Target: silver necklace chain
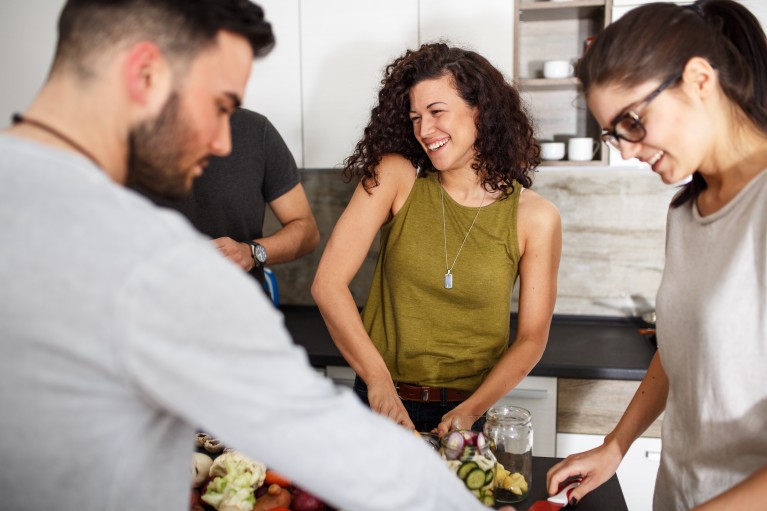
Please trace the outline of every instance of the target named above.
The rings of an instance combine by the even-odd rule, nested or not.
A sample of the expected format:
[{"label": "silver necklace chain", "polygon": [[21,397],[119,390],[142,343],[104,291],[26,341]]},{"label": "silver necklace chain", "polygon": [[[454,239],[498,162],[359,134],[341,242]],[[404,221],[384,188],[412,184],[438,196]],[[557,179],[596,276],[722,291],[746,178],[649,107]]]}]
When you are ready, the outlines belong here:
[{"label": "silver necklace chain", "polygon": [[442,210],[443,230],[444,249],[446,270],[444,277],[444,286],[447,290],[452,288],[452,270],[471,231],[484,204],[485,199],[487,195],[487,191],[485,191],[482,200],[473,220],[470,225],[454,259],[452,265],[449,265],[448,260],[447,248],[446,227],[444,197],[444,190],[441,184],[440,185]]}]

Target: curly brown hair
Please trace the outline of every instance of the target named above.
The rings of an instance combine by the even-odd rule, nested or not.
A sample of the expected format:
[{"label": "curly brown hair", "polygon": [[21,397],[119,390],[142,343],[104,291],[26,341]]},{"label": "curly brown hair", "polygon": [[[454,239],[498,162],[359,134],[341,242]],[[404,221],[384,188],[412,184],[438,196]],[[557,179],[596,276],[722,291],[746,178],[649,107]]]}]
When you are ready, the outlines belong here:
[{"label": "curly brown hair", "polygon": [[474,146],[476,154],[472,167],[480,176],[486,189],[507,194],[513,191],[513,180],[528,188],[532,183],[531,174],[540,163],[540,147],[534,136],[534,127],[518,92],[488,60],[475,52],[449,46],[443,43],[423,44],[418,50],[409,50],[386,67],[378,96],[378,105],[373,108],[370,120],[352,155],[345,160],[344,176],[349,181],[357,177],[368,192],[379,183],[376,169],[384,155],[394,153],[402,155],[420,170],[419,175],[423,177],[436,170],[415,137],[409,114],[410,109],[409,92],[413,86],[425,80],[450,75],[457,92],[468,105],[478,109],[476,124],[477,136]]}]

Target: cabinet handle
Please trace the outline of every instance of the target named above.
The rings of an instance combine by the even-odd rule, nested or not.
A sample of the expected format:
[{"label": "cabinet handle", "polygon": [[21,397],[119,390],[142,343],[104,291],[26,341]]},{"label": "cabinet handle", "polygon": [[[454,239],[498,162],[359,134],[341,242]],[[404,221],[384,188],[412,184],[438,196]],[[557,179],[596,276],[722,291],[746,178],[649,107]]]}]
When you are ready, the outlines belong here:
[{"label": "cabinet handle", "polygon": [[660,452],[658,451],[645,451],[645,456],[647,460],[655,462],[659,462],[660,460]]},{"label": "cabinet handle", "polygon": [[534,399],[543,400],[547,399],[548,390],[544,389],[521,389],[517,388],[510,391],[507,395],[507,397],[517,398],[524,399]]}]

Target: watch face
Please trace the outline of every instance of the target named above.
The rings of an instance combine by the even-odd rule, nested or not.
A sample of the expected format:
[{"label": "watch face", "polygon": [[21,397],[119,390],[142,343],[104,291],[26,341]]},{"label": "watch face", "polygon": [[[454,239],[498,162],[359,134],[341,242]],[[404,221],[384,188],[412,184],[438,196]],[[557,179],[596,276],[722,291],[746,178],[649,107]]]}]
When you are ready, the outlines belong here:
[{"label": "watch face", "polygon": [[258,244],[254,244],[254,255],[256,259],[259,263],[264,264],[267,258],[267,253],[265,249],[262,245]]}]

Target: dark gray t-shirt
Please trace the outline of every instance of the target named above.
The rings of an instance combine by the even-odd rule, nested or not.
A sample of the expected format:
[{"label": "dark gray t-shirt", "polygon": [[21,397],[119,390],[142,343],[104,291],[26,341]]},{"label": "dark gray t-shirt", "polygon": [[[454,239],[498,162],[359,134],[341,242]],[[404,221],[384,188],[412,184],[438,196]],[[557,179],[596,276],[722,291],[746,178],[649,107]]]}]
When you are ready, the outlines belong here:
[{"label": "dark gray t-shirt", "polygon": [[[227,237],[243,242],[262,237],[266,204],[280,197],[300,183],[300,176],[294,159],[281,136],[265,116],[242,108],[235,111],[231,119],[232,151],[228,156],[211,158],[210,164],[195,182],[192,194],[188,199],[175,201],[159,197],[140,188],[135,189],[145,195],[158,205],[173,208],[186,216],[197,229],[211,238]],[[255,268],[249,273],[263,283],[264,277],[262,268]]]}]

